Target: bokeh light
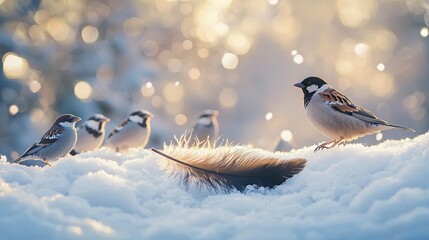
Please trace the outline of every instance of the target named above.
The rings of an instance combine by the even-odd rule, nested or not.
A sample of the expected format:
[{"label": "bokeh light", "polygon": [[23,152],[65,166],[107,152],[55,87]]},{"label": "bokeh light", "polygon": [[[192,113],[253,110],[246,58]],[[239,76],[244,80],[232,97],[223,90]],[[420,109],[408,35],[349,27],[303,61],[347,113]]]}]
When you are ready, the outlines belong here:
[{"label": "bokeh light", "polygon": [[81,33],[83,41],[86,43],[93,43],[98,39],[99,33],[97,28],[93,26],[86,26],[82,29],[82,33]]},{"label": "bokeh light", "polygon": [[92,88],[90,84],[88,82],[84,81],[79,81],[75,84],[74,91],[76,97],[82,100],[88,100],[92,95]]},{"label": "bokeh light", "polygon": [[10,79],[16,79],[25,77],[28,73],[29,69],[29,65],[26,59],[17,55],[18,54],[11,52],[9,52],[4,55],[2,60],[3,62],[3,71],[6,77]]},{"label": "bokeh light", "polygon": [[293,135],[291,131],[289,130],[284,130],[280,133],[282,134],[280,135],[282,140],[288,142],[292,141],[293,137]]},{"label": "bokeh light", "polygon": [[236,55],[232,53],[225,53],[222,58],[222,65],[223,65],[225,69],[235,69],[237,67],[238,63],[238,59],[237,55]]}]

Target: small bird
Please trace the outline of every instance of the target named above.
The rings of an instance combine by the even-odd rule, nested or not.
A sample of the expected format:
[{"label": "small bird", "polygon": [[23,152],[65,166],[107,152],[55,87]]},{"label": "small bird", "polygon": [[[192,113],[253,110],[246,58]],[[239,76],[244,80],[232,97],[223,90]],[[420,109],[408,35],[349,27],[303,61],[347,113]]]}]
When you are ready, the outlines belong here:
[{"label": "small bird", "polygon": [[95,114],[77,128],[77,132],[78,138],[74,149],[72,150],[71,155],[76,155],[76,154],[93,150],[100,148],[103,143],[105,136],[105,127],[106,123],[110,121],[110,119],[101,114]]},{"label": "small bird", "polygon": [[118,152],[126,150],[129,148],[138,147],[145,147],[148,142],[151,131],[150,119],[153,118],[153,114],[147,111],[136,111],[132,113],[119,125],[118,125],[108,137],[105,145],[109,147],[114,148]]},{"label": "small bird", "polygon": [[212,110],[206,110],[202,112],[197,120],[197,122],[192,130],[192,132],[190,140],[190,146],[194,145],[196,142],[199,143],[203,143],[207,141],[211,142],[209,143],[214,143],[217,139],[219,135],[219,126],[217,118],[218,114],[219,115],[218,111]]},{"label": "small bird", "polygon": [[75,125],[76,122],[80,121],[80,118],[71,114],[65,114],[58,117],[55,121],[51,127],[43,136],[39,141],[35,143],[28,149],[18,158],[13,163],[19,163],[28,160],[33,159],[40,160],[44,161],[47,166],[51,164],[48,162],[53,162],[66,155],[75,147],[77,136]]},{"label": "small bird", "polygon": [[328,149],[336,146],[341,143],[345,145],[349,142],[363,136],[379,132],[384,130],[396,128],[414,132],[413,129],[396,125],[390,124],[385,121],[380,119],[368,110],[356,105],[345,96],[331,87],[323,80],[317,77],[308,77],[301,82],[294,85],[302,90],[304,94],[304,106],[307,110],[307,114],[311,121],[320,132],[326,136],[332,139],[332,141],[321,144],[314,150]]}]

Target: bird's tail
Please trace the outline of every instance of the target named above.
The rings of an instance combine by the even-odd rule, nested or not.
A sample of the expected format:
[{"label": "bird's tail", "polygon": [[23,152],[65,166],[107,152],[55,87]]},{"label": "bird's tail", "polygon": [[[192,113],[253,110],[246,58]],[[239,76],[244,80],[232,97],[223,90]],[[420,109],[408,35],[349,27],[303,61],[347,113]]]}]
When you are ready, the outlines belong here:
[{"label": "bird's tail", "polygon": [[13,163],[19,163],[20,160],[21,162],[21,157],[19,157],[12,162]]},{"label": "bird's tail", "polygon": [[386,125],[393,128],[398,128],[406,131],[415,132],[415,130],[410,128],[397,125],[389,124]]}]

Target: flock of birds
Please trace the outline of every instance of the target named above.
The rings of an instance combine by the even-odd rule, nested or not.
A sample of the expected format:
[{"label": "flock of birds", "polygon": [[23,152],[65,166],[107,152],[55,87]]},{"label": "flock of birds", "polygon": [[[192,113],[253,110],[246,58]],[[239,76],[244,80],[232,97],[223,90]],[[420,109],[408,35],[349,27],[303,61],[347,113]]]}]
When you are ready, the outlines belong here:
[{"label": "flock of birds", "polygon": [[[80,121],[80,118],[71,114],[66,114],[59,116],[50,128],[39,141],[35,143],[12,163],[22,163],[28,160],[41,160],[48,165],[69,153],[73,155],[97,149],[103,145],[121,152],[133,147],[145,147],[149,140],[151,129],[150,121],[153,116],[150,112],[142,110],[133,112],[105,138],[105,124],[111,120],[101,114],[95,114],[78,127],[75,127],[76,122]],[[329,149],[340,144],[345,144],[360,137],[389,129],[396,128],[414,132],[414,130],[406,127],[390,124],[379,118],[369,111],[353,103],[348,98],[331,87],[323,79],[316,77],[309,77],[293,86],[300,88],[304,94],[304,106],[311,121],[320,132],[332,140],[319,145],[315,150]],[[218,111],[206,110],[200,115],[195,126],[192,131],[190,146],[196,142],[212,141],[218,139],[219,127],[217,120]]]}]

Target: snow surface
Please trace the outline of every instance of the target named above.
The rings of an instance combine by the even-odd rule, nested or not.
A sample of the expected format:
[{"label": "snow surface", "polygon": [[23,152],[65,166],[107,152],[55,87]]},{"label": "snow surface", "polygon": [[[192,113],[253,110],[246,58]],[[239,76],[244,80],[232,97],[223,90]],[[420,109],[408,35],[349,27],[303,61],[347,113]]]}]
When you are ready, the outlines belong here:
[{"label": "snow surface", "polygon": [[160,167],[163,159],[146,149],[133,149],[126,153],[121,154],[105,149],[66,158],[54,163],[52,167],[29,167],[7,163],[3,157],[0,166],[0,239],[429,239],[429,132],[411,140],[387,141],[376,146],[366,147],[359,144],[313,153],[315,146],[284,153],[291,157],[303,157],[309,159],[305,170],[274,190],[249,188],[245,193],[217,194],[192,188],[188,190],[178,184],[178,179],[170,178]]}]

